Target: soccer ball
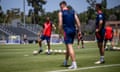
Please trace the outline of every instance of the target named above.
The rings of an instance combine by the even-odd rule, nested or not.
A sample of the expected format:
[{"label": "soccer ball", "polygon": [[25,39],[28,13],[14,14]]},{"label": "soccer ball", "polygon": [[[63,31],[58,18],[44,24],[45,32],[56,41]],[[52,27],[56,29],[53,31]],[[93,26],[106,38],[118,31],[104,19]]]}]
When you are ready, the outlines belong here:
[{"label": "soccer ball", "polygon": [[63,50],[63,53],[66,53],[66,50]]},{"label": "soccer ball", "polygon": [[47,50],[46,48],[45,53],[48,53],[48,49]]},{"label": "soccer ball", "polygon": [[34,52],[33,50],[33,55],[37,55],[38,53],[39,52],[35,50]]},{"label": "soccer ball", "polygon": [[54,53],[57,53],[59,51],[55,50],[54,49]]},{"label": "soccer ball", "polygon": [[58,50],[58,53],[62,53],[62,50]]},{"label": "soccer ball", "polygon": [[51,48],[50,53],[53,53],[53,50]]}]

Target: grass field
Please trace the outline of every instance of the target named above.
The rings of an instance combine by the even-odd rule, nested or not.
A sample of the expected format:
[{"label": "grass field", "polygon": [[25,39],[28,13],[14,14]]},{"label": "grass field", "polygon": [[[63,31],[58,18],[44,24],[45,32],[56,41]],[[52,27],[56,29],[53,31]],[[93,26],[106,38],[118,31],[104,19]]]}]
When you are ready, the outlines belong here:
[{"label": "grass field", "polygon": [[[62,65],[64,58],[64,54],[57,54],[47,55],[43,53],[40,54],[35,56],[32,53],[33,51],[38,49],[38,45],[37,44],[33,45],[34,44],[31,44],[27,45],[0,45],[0,72],[46,72],[58,70],[63,70],[68,68],[62,66]],[[86,43],[84,49],[77,49],[76,43],[74,46],[76,54],[77,64],[78,62],[78,70],[70,71],[73,72],[120,72],[120,65],[116,66],[106,67],[102,67],[90,69],[79,69],[80,68],[84,68],[94,66],[99,66],[115,64],[120,64],[120,51],[107,51],[105,52],[105,56],[106,64],[96,65],[93,63],[99,59],[99,53],[98,49],[96,45],[98,44],[94,43]],[[52,49],[65,49],[64,43],[60,45],[51,45]],[[46,49],[46,47],[47,46],[43,45],[43,48]],[[69,64],[71,63],[69,60]]]}]

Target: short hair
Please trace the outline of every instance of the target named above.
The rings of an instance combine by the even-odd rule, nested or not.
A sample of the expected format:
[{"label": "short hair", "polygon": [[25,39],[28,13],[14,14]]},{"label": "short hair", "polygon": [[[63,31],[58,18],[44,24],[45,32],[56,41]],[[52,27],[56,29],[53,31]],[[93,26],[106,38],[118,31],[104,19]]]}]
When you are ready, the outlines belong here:
[{"label": "short hair", "polygon": [[61,6],[62,4],[67,5],[66,1],[62,1],[62,3],[61,1],[59,5]]},{"label": "short hair", "polygon": [[96,6],[97,7],[100,9],[102,9],[102,5],[99,3],[97,3]]}]

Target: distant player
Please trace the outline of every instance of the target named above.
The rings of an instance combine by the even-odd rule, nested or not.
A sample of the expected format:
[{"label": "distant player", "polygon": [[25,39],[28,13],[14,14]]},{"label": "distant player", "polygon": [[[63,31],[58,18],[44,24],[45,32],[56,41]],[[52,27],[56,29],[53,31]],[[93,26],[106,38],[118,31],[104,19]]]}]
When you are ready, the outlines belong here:
[{"label": "distant player", "polygon": [[[84,43],[83,39],[84,33],[82,32],[80,33],[79,34],[80,35],[77,35],[78,40],[77,41],[78,48],[80,48],[80,40],[81,42],[82,48],[84,48]],[[77,32],[78,33],[78,29]]]},{"label": "distant player", "polygon": [[96,20],[96,34],[97,42],[100,53],[100,60],[94,63],[97,64],[101,64],[105,62],[104,59],[104,45],[103,44],[105,32],[105,17],[101,9],[102,9],[102,8],[101,4],[96,4],[97,15]]},{"label": "distant player", "polygon": [[50,40],[52,29],[52,22],[51,22],[49,17],[46,17],[46,21],[43,26],[43,30],[41,31],[42,33],[41,38],[39,33],[38,36],[39,34],[38,40],[39,46],[40,50],[39,48],[39,53],[41,53],[43,51],[42,46],[42,41],[45,40],[47,41],[48,50],[48,54],[50,54]]},{"label": "distant player", "polygon": [[77,33],[80,33],[80,22],[77,15],[74,10],[68,9],[67,7],[67,3],[64,1],[63,0],[60,4],[61,11],[58,13],[59,25],[59,29],[62,35],[63,33],[64,35],[64,40],[66,47],[66,52],[67,50],[66,55],[64,62],[64,66],[67,66],[67,63],[70,55],[72,62],[72,63],[70,67],[67,68],[71,69],[76,69],[77,67],[77,65],[74,51],[73,47],[73,43],[76,31],[75,22],[76,20],[77,25],[77,29],[79,29],[79,32]]},{"label": "distant player", "polygon": [[113,32],[114,34],[113,29],[111,26],[107,25],[105,28],[105,39],[104,44],[105,50],[108,50],[108,48],[106,48],[106,45],[109,40],[111,43],[112,48],[109,49],[112,50],[114,46],[113,39]]},{"label": "distant player", "polygon": [[28,44],[28,41],[26,33],[25,35],[24,33],[23,38],[24,44]]}]

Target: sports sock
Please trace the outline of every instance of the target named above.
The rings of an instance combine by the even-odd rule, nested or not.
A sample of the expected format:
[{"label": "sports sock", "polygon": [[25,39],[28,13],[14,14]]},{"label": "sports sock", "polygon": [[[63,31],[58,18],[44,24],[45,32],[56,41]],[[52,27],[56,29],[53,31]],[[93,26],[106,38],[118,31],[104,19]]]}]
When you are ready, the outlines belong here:
[{"label": "sports sock", "polygon": [[104,61],[104,56],[100,56],[100,61]]},{"label": "sports sock", "polygon": [[67,64],[67,60],[64,60],[64,66],[68,65]]},{"label": "sports sock", "polygon": [[39,47],[40,50],[43,50],[42,47]]},{"label": "sports sock", "polygon": [[48,49],[48,53],[50,53],[50,49]]},{"label": "sports sock", "polygon": [[72,64],[73,66],[77,66],[76,61],[73,61]]}]

